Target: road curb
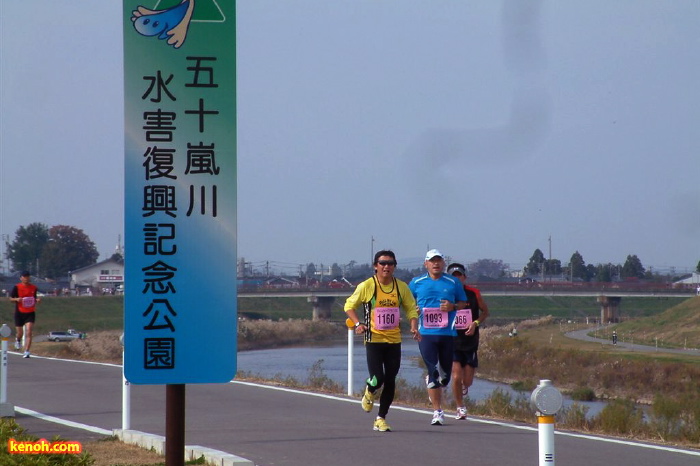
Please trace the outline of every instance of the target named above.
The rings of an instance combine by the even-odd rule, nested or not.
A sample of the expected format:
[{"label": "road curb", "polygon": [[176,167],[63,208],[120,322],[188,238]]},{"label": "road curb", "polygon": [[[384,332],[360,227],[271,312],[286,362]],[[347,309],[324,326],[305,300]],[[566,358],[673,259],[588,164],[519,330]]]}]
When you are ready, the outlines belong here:
[{"label": "road curb", "polygon": [[[247,465],[254,466],[253,462],[247,459],[221,451],[201,446],[196,445],[192,446],[185,446],[185,461],[196,460],[203,456],[207,464],[218,466],[236,466]],[[152,449],[157,453],[162,455],[165,454],[165,437],[158,435],[132,430],[114,429],[113,432],[115,436],[125,443],[136,445],[148,449]]]}]

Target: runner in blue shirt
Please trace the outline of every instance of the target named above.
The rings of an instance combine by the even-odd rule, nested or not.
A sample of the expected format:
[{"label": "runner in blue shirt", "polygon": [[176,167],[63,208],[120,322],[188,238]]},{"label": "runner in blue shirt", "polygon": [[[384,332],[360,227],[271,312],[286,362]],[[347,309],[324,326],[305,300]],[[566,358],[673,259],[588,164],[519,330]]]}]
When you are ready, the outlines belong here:
[{"label": "runner in blue shirt", "polygon": [[454,327],[455,310],[466,307],[467,298],[462,285],[456,278],[444,274],[445,262],[443,254],[437,248],[427,252],[424,264],[428,273],[414,278],[408,285],[415,298],[420,311],[419,324],[419,333],[423,336],[418,346],[428,371],[427,384],[428,394],[434,409],[431,425],[444,425],[444,415],[441,406],[442,390],[450,381],[453,356],[453,341],[456,334]]}]

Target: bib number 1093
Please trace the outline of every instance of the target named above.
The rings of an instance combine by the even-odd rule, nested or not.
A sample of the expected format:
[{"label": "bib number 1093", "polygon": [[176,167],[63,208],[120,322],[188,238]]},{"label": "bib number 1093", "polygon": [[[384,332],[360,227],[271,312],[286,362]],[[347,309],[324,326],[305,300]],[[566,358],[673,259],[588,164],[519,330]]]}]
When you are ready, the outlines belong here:
[{"label": "bib number 1093", "polygon": [[447,313],[440,310],[440,308],[423,308],[423,328],[447,328],[449,319]]}]

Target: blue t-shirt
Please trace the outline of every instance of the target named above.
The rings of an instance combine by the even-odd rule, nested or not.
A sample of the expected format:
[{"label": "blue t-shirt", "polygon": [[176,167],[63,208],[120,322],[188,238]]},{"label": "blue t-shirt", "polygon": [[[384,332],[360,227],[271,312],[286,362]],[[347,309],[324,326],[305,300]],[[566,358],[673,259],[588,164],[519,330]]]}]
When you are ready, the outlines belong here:
[{"label": "blue t-shirt", "polygon": [[[454,328],[455,311],[447,312],[448,321],[445,326],[438,328],[433,327],[438,324],[428,315],[424,315],[424,308],[440,308],[440,300],[447,300],[453,303],[460,301],[467,301],[467,297],[461,282],[457,279],[448,275],[442,274],[440,278],[433,280],[427,272],[426,274],[411,279],[409,287],[416,300],[420,310],[419,323],[419,330],[421,334],[428,335],[441,335],[456,336],[456,332]],[[426,322],[425,319],[432,320],[432,329],[430,322]],[[436,315],[441,318],[441,313]],[[424,326],[428,323],[429,327]]]}]

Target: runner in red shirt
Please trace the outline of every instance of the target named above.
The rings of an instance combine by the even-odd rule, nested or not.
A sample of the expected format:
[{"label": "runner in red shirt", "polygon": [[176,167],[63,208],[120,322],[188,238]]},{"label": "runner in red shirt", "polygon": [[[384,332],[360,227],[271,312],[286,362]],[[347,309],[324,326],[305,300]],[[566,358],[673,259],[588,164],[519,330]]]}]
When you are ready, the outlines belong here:
[{"label": "runner in red shirt", "polygon": [[32,342],[32,333],[35,320],[35,310],[36,304],[41,301],[37,296],[37,287],[29,281],[31,275],[29,271],[23,271],[20,278],[21,282],[14,286],[11,292],[11,301],[15,302],[15,312],[14,317],[16,329],[16,335],[15,350],[22,350],[22,337],[25,341],[24,352],[24,358],[30,358],[30,349]]}]

